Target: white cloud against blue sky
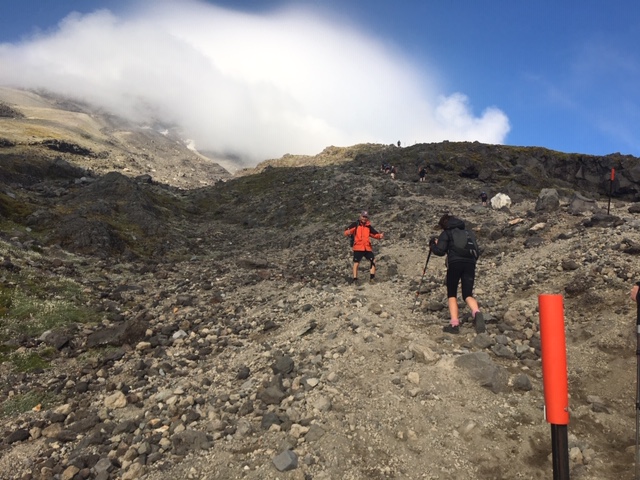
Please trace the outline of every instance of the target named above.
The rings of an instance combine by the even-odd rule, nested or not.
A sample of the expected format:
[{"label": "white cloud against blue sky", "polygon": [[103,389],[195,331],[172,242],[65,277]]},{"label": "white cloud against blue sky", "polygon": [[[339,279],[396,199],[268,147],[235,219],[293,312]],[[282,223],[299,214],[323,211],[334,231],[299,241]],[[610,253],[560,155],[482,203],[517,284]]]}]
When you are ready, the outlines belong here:
[{"label": "white cloud against blue sky", "polygon": [[88,100],[116,113],[142,120],[157,118],[180,125],[198,148],[243,155],[255,161],[288,153],[315,154],[328,145],[349,145],[362,142],[403,143],[461,140],[543,146],[559,150],[601,154],[618,151],[640,155],[638,73],[639,54],[629,41],[638,29],[638,8],[629,1],[626,11],[620,4],[601,13],[594,1],[576,2],[577,10],[543,1],[539,7],[498,0],[488,9],[457,0],[441,5],[427,5],[435,2],[325,1],[321,11],[314,1],[249,1],[151,1],[134,3],[91,0],[64,0],[47,9],[29,0],[7,8],[0,23],[7,22],[0,44],[0,84],[46,89]]}]

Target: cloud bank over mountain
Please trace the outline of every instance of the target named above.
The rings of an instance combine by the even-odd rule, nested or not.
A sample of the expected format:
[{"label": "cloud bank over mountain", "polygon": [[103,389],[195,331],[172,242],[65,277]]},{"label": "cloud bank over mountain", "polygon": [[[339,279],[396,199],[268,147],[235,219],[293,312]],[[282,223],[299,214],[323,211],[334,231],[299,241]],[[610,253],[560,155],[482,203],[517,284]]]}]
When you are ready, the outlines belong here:
[{"label": "cloud bank over mountain", "polygon": [[316,154],[328,145],[350,145],[364,142],[412,144],[416,142],[475,140],[488,143],[503,143],[510,128],[507,116],[497,107],[486,108],[479,116],[474,113],[469,98],[461,92],[445,93],[435,68],[418,64],[378,38],[325,12],[292,8],[257,14],[234,11],[198,1],[142,3],[124,13],[101,10],[86,15],[70,14],[55,29],[12,44],[0,44],[0,84],[25,88],[44,89],[90,102],[109,111],[137,121],[150,122],[158,120],[178,126],[197,149],[235,155],[251,163],[285,154]]}]

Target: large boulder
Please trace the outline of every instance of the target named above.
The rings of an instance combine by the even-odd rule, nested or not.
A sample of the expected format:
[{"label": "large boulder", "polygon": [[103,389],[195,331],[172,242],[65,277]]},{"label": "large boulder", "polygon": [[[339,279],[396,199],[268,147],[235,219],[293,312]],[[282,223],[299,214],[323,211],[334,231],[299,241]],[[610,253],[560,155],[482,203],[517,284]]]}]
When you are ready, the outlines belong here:
[{"label": "large boulder", "polygon": [[494,209],[509,208],[511,205],[511,199],[508,195],[501,193],[497,194],[491,198],[490,203],[492,208]]},{"label": "large boulder", "polygon": [[556,189],[545,188],[541,190],[538,196],[535,207],[535,211],[542,211],[551,212],[557,210],[560,204],[560,201],[558,193]]},{"label": "large boulder", "polygon": [[573,215],[580,215],[587,212],[595,212],[599,210],[598,204],[595,200],[587,198],[582,195],[578,193],[574,193],[569,202],[568,211]]}]

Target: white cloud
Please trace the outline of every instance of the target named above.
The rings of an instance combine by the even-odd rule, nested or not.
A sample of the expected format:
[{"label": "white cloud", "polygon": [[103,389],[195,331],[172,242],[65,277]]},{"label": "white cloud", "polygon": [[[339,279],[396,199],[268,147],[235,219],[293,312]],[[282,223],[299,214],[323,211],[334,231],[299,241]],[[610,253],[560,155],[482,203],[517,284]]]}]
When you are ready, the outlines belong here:
[{"label": "white cloud", "polygon": [[0,84],[44,89],[84,99],[120,115],[142,121],[154,117],[179,124],[199,149],[238,154],[253,162],[288,154],[315,154],[328,145],[350,145],[363,142],[394,143],[399,139],[406,143],[448,140],[474,140],[502,144],[509,130],[508,118],[494,107],[475,117],[466,96],[459,93],[443,97],[435,80],[437,72],[424,72],[411,61],[360,30],[313,11],[292,9],[257,15],[236,12],[197,1],[139,3],[136,9],[120,17],[104,10],[85,15],[72,14],[63,20],[56,31],[14,44],[0,44],[0,64],[11,66],[0,70]]}]

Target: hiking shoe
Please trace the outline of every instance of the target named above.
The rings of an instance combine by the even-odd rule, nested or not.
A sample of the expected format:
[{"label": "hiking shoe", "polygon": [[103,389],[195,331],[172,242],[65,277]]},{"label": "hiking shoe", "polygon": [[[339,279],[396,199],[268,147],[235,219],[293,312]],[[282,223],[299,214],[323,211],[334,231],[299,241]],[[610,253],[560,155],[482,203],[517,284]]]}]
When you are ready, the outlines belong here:
[{"label": "hiking shoe", "polygon": [[375,278],[371,278],[369,281],[370,284],[374,284],[377,283]]},{"label": "hiking shoe", "polygon": [[483,315],[480,311],[478,311],[475,316],[474,320],[475,328],[476,333],[482,333],[486,331],[485,323]]},{"label": "hiking shoe", "polygon": [[353,278],[350,283],[353,285],[357,285],[358,284],[358,280],[357,278]]},{"label": "hiking shoe", "polygon": [[450,324],[444,327],[443,328],[443,332],[448,333],[455,334],[459,334],[460,328],[459,330],[459,325],[454,326]]}]

